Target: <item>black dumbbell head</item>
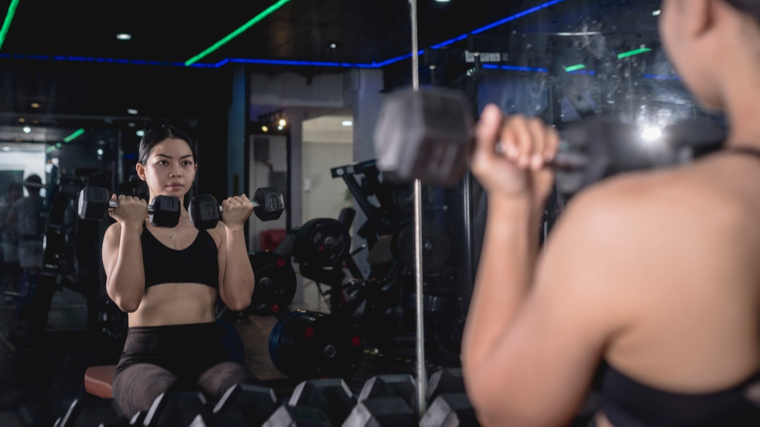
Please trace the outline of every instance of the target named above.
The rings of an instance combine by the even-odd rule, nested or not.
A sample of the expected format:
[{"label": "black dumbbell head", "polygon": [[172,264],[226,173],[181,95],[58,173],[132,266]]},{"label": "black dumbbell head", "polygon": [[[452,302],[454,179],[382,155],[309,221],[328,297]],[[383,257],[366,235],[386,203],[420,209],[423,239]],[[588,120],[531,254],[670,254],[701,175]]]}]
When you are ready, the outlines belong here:
[{"label": "black dumbbell head", "polygon": [[158,227],[165,227],[172,228],[178,225],[181,214],[181,209],[178,197],[160,195],[153,199],[151,207],[152,212],[149,215],[149,219],[152,225]]},{"label": "black dumbbell head", "polygon": [[220,219],[220,213],[219,204],[213,196],[209,195],[194,196],[190,203],[189,210],[190,219],[196,228],[201,229],[211,229],[216,227]]},{"label": "black dumbbell head", "polygon": [[258,205],[254,207],[254,214],[262,221],[271,221],[279,219],[285,208],[284,197],[275,187],[263,187],[257,189],[254,195],[254,202]]},{"label": "black dumbbell head", "polygon": [[408,181],[419,179],[432,184],[453,185],[460,181],[467,164],[467,159],[472,146],[472,139],[470,132],[474,122],[468,101],[464,95],[454,91],[437,89],[428,91],[413,92],[409,91],[400,93],[389,98],[384,103],[374,131],[374,143],[378,169],[399,180]]},{"label": "black dumbbell head", "polygon": [[87,186],[80,191],[78,202],[78,214],[81,219],[100,221],[104,219],[108,213],[109,207],[110,193],[107,189],[100,187]]}]

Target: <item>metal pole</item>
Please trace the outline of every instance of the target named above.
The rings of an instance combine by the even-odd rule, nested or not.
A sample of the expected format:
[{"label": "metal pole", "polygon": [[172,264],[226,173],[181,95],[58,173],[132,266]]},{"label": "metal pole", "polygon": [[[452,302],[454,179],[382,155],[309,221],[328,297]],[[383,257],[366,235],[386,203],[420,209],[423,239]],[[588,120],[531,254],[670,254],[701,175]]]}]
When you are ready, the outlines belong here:
[{"label": "metal pole", "polygon": [[[414,215],[415,237],[415,259],[416,273],[415,278],[416,300],[416,353],[417,363],[416,367],[417,387],[417,413],[419,420],[423,417],[426,410],[426,398],[427,378],[425,366],[424,308],[423,303],[423,280],[422,239],[422,188],[420,179],[414,181]],[[412,79],[414,91],[419,91],[419,55],[417,25],[417,0],[409,0],[411,8],[412,54]]]}]

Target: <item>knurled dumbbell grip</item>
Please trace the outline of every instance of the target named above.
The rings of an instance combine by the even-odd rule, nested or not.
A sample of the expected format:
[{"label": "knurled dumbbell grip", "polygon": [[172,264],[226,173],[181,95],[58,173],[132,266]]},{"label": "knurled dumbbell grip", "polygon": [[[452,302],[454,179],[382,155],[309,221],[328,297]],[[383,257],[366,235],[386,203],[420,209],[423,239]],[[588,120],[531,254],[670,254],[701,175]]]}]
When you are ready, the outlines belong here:
[{"label": "knurled dumbbell grip", "polygon": [[[254,208],[260,207],[259,206],[259,204],[255,201],[253,201],[251,202]],[[219,212],[222,213],[223,211],[223,206],[221,205],[219,205]]]},{"label": "knurled dumbbell grip", "polygon": [[[109,208],[115,209],[118,207],[118,203],[116,201],[110,200],[109,203]],[[154,210],[152,205],[147,205],[148,213],[153,213]]]}]

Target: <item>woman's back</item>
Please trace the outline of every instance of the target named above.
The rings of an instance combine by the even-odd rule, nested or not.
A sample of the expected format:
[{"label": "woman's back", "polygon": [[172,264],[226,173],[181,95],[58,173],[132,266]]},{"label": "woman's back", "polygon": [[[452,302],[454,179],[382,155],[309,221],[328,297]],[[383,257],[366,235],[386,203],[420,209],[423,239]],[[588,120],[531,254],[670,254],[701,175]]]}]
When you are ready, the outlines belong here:
[{"label": "woman's back", "polygon": [[606,361],[622,372],[651,386],[674,392],[697,393],[716,391],[740,383],[760,368],[759,322],[760,266],[754,258],[760,254],[760,189],[755,183],[760,182],[760,157],[734,153],[722,153],[688,167],[622,180],[609,186],[609,191],[625,193],[631,208],[630,227],[620,230],[623,254],[616,254],[618,276],[610,279],[610,286],[622,287],[619,316],[626,326],[613,337],[605,352]]}]

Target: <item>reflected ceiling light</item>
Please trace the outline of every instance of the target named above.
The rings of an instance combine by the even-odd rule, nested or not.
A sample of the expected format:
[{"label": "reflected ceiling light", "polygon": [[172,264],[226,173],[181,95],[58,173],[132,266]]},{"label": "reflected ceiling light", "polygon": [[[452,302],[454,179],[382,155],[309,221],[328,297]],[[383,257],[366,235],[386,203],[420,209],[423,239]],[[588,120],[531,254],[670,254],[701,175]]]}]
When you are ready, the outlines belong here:
[{"label": "reflected ceiling light", "polygon": [[329,46],[329,48],[333,50],[338,48],[336,43],[331,43]]},{"label": "reflected ceiling light", "polygon": [[139,114],[138,113],[138,110],[134,109],[127,109],[128,114],[135,115]]},{"label": "reflected ceiling light", "polygon": [[67,143],[68,143],[81,135],[86,131],[84,129],[80,129],[70,135],[68,137],[64,138],[64,142]]},{"label": "reflected ceiling light", "polygon": [[263,125],[265,126],[262,126],[262,131],[264,132],[268,132],[268,130],[269,130],[267,126]]},{"label": "reflected ceiling light", "polygon": [[143,137],[145,134],[144,130],[138,130],[137,132],[136,130],[136,135],[139,137]]},{"label": "reflected ceiling light", "polygon": [[31,128],[29,126],[25,126],[23,129],[24,133],[28,133],[27,134],[31,132]]},{"label": "reflected ceiling light", "polygon": [[644,141],[650,142],[655,140],[661,137],[662,133],[660,129],[656,127],[649,127],[651,128],[647,128],[642,132],[641,136]]},{"label": "reflected ceiling light", "polygon": [[102,156],[104,152],[103,151],[102,149],[98,149],[97,152],[98,155],[101,156]]},{"label": "reflected ceiling light", "polygon": [[129,123],[128,124],[129,127],[134,127],[136,126],[135,123],[131,122]]},{"label": "reflected ceiling light", "polygon": [[10,147],[6,146],[4,146],[3,149],[3,151],[10,151]]},{"label": "reflected ceiling light", "polygon": [[25,118],[19,118],[19,120],[17,120],[21,123],[25,123],[26,122]]},{"label": "reflected ceiling light", "polygon": [[444,2],[448,2],[451,0],[436,0],[436,2],[442,2],[440,3]]},{"label": "reflected ceiling light", "polygon": [[225,37],[221,40],[199,54],[185,62],[185,66],[189,66],[213,52],[257,23],[290,1],[291,0],[280,0],[256,16],[239,28]]},{"label": "reflected ceiling light", "polygon": [[36,109],[39,108],[40,108],[40,104],[38,103],[31,103],[31,107]]},{"label": "reflected ceiling light", "polygon": [[286,126],[287,123],[285,119],[283,119],[279,120],[279,123],[278,123],[280,127],[282,127]]},{"label": "reflected ceiling light", "polygon": [[278,130],[283,130],[284,127],[281,125],[279,127],[278,125]]},{"label": "reflected ceiling light", "polygon": [[354,123],[350,120],[346,120],[342,122],[342,125],[345,127],[351,127],[353,124]]},{"label": "reflected ceiling light", "polygon": [[661,14],[661,10],[656,10],[651,14],[654,16],[659,16]]},{"label": "reflected ceiling light", "polygon": [[0,29],[0,49],[2,46],[9,30],[12,21],[17,7],[20,0],[11,0],[5,19],[1,28]]},{"label": "reflected ceiling light", "polygon": [[120,33],[116,35],[116,38],[119,40],[126,41],[131,39],[132,38],[131,34],[125,33]]},{"label": "reflected ceiling light", "polygon": [[634,50],[618,54],[618,58],[621,59],[648,52],[650,52],[652,49],[642,46],[641,48]]},{"label": "reflected ceiling light", "polygon": [[578,65],[568,66],[570,67],[565,67],[565,71],[569,73],[570,72],[581,70],[586,68],[584,64],[576,64]]}]

